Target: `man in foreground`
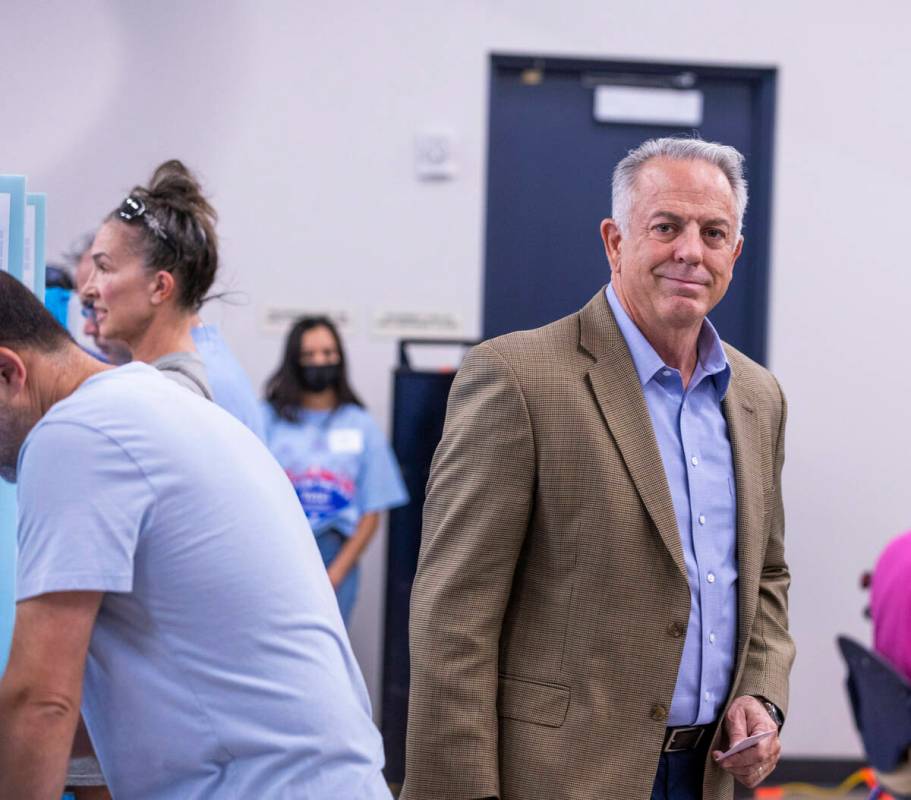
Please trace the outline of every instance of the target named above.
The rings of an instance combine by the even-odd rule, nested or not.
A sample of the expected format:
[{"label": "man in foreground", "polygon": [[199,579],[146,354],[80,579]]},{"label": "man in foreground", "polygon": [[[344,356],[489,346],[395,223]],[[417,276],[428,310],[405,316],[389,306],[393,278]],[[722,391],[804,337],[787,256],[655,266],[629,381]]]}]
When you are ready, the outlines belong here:
[{"label": "man in foreground", "polygon": [[136,363],[112,370],[85,354],[22,285],[0,272],[0,476],[18,482],[19,516],[18,608],[10,660],[0,686],[0,799],[59,800],[80,706],[109,787],[116,798],[390,798],[382,776],[382,746],[329,582],[297,499],[284,474],[258,439],[231,415],[169,381],[148,365]]},{"label": "man in foreground", "polygon": [[[428,488],[421,552],[411,605],[411,691],[404,799],[598,800],[683,800],[732,798],[734,777],[749,787],[759,783],[777,763],[793,646],[787,631],[786,602],[789,574],[784,558],[780,477],[784,453],[785,404],[778,384],[766,370],[721,342],[706,316],[725,294],[742,247],[741,227],[747,196],[740,154],[731,148],[695,140],[663,139],[646,142],[621,161],[613,176],[613,216],[600,226],[613,278],[580,312],[537,330],[513,333],[482,344],[468,355],[452,387],[443,438],[435,456]],[[759,732],[768,736],[754,746],[722,760],[721,751]]]}]

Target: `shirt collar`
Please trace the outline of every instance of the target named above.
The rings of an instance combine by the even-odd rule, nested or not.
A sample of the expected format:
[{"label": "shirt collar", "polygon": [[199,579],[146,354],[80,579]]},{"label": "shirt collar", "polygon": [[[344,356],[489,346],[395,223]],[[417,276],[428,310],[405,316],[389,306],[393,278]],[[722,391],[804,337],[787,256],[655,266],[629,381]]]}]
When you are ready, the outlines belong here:
[{"label": "shirt collar", "polygon": [[[627,313],[616,294],[611,283],[606,287],[606,298],[629,349],[640,382],[644,387],[660,370],[669,369],[647,339]],[[731,376],[731,370],[718,333],[707,317],[703,322],[697,342],[698,362],[690,385],[695,386],[705,377],[712,376],[719,401],[723,399],[728,389]]]}]

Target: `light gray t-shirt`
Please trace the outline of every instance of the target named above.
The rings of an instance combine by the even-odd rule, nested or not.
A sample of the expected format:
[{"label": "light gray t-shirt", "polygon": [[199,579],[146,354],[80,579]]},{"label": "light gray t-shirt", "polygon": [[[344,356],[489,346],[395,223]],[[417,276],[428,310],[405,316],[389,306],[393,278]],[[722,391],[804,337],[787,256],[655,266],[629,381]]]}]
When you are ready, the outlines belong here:
[{"label": "light gray t-shirt", "polygon": [[205,364],[201,356],[195,352],[180,351],[182,352],[168,353],[150,364],[167,377],[179,385],[209,400],[213,400],[213,395],[210,385]]},{"label": "light gray t-shirt", "polygon": [[134,363],[93,376],[67,398],[53,406],[26,439],[19,461],[19,600],[64,589],[106,592],[92,635],[84,683],[83,714],[113,796],[130,800],[389,799],[382,773],[382,742],[371,720],[368,697],[314,539],[290,482],[258,438],[223,409],[173,384],[149,365]]}]

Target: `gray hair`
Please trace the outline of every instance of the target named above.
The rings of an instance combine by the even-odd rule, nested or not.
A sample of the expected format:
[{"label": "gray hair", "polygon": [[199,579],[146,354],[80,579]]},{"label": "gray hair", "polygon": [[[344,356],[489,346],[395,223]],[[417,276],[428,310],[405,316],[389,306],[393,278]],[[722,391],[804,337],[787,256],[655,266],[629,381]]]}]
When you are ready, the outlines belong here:
[{"label": "gray hair", "polygon": [[693,138],[683,138],[665,137],[645,141],[619,162],[614,170],[612,184],[612,216],[625,236],[628,232],[632,199],[638,173],[646,162],[654,158],[665,158],[675,160],[702,160],[719,168],[728,180],[733,193],[737,228],[737,238],[739,238],[748,199],[748,189],[743,169],[744,157],[735,147]]},{"label": "gray hair", "polygon": [[74,272],[83,256],[91,249],[95,236],[94,232],[88,232],[79,236],[71,245],[67,252],[63,254],[62,259],[67,268],[70,272]]}]

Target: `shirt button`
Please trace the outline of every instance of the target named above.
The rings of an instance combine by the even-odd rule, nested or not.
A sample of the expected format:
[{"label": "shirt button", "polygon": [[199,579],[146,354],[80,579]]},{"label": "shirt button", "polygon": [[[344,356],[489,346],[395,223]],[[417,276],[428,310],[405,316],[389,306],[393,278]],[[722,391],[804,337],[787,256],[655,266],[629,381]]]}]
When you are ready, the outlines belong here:
[{"label": "shirt button", "polygon": [[714,583],[715,581],[715,577],[714,573],[708,573],[706,577],[708,583]]},{"label": "shirt button", "polygon": [[663,376],[668,377],[672,374],[670,370],[666,369],[662,371]]},{"label": "shirt button", "polygon": [[704,698],[707,702],[708,701],[711,699],[711,693],[708,691],[707,690],[704,694]]},{"label": "shirt button", "polygon": [[709,637],[709,643],[714,644],[716,640],[716,636],[715,633],[710,633],[708,639]]},{"label": "shirt button", "polygon": [[698,457],[694,456],[692,456],[691,460],[691,464],[694,466],[698,466],[699,462],[699,461]]},{"label": "shirt button", "polygon": [[705,525],[706,523],[706,519],[705,515],[699,515],[698,520],[699,524],[701,525]]},{"label": "shirt button", "polygon": [[654,704],[650,713],[651,718],[656,721],[661,722],[666,721],[668,714],[668,710],[663,704]]}]

